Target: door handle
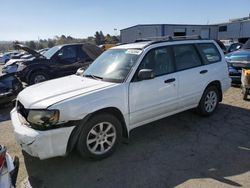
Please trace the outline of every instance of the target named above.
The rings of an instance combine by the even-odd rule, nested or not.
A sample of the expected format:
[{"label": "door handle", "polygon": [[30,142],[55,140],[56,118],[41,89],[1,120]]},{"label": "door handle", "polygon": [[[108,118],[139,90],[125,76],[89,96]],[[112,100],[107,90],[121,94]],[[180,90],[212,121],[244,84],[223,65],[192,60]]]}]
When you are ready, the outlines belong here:
[{"label": "door handle", "polygon": [[163,82],[165,83],[170,83],[175,82],[176,79],[174,78],[170,78],[172,79],[168,79]]},{"label": "door handle", "polygon": [[204,70],[200,71],[200,74],[204,74],[208,72],[208,70]]}]

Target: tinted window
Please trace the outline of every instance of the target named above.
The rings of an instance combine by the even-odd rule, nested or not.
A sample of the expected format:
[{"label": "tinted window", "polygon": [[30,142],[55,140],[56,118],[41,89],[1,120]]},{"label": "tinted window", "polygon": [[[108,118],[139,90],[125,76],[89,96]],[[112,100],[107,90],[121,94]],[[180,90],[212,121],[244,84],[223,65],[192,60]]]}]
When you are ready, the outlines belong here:
[{"label": "tinted window", "polygon": [[60,50],[58,55],[62,58],[61,59],[65,60],[70,59],[76,58],[76,53],[75,46],[66,46],[64,47]]},{"label": "tinted window", "polygon": [[158,76],[174,72],[174,65],[170,55],[169,49],[166,47],[162,47],[164,48],[160,48],[154,49],[148,52],[144,58],[140,65],[139,70],[144,69],[152,69],[154,72],[155,76]]},{"label": "tinted window", "polygon": [[194,46],[192,45],[178,45],[173,47],[174,55],[176,63],[176,68],[178,71],[188,69],[194,67],[200,66],[202,63],[198,54]]},{"label": "tinted window", "polygon": [[86,53],[82,50],[81,46],[78,46],[78,58],[86,60],[84,59],[88,59]]},{"label": "tinted window", "polygon": [[221,60],[221,57],[219,52],[215,46],[216,45],[209,43],[211,44],[198,44],[198,46],[201,51],[201,52],[209,63],[217,62]]}]

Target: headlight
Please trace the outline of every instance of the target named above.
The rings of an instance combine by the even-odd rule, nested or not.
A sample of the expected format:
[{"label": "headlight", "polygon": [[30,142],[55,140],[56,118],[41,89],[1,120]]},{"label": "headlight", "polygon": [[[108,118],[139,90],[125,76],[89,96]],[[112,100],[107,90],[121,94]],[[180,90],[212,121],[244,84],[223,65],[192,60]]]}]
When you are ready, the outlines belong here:
[{"label": "headlight", "polygon": [[27,66],[22,63],[17,63],[18,68],[17,66],[17,72],[20,71],[21,71],[25,68],[27,68],[25,67]]},{"label": "headlight", "polygon": [[58,122],[59,118],[59,111],[57,110],[29,110],[28,117],[27,116],[27,121],[33,125],[35,125],[42,129],[43,128],[48,128],[53,125],[54,125]]}]

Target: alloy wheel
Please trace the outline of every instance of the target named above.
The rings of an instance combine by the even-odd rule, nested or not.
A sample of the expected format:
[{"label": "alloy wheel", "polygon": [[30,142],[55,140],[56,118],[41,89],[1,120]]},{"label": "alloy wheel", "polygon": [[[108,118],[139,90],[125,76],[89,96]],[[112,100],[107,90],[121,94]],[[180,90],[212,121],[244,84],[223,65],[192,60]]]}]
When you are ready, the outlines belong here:
[{"label": "alloy wheel", "polygon": [[211,112],[214,110],[215,110],[217,103],[218,99],[217,95],[215,91],[211,91],[207,93],[205,100],[205,110],[210,113]]},{"label": "alloy wheel", "polygon": [[89,151],[94,154],[99,155],[103,154],[109,151],[113,146],[116,140],[117,135],[114,125],[108,122],[101,122],[94,126],[90,131],[87,136],[87,140],[86,140]]}]

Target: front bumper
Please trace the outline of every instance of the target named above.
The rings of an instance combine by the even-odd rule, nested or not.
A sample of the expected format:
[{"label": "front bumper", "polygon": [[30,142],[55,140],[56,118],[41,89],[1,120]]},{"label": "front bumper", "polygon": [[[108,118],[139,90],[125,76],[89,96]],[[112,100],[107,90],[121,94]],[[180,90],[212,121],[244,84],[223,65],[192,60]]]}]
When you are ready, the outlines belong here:
[{"label": "front bumper", "polygon": [[12,124],[14,128],[15,138],[16,136],[16,141],[20,144],[22,149],[26,152],[32,156],[37,157],[41,159],[45,159],[58,156],[62,156],[66,155],[68,142],[70,136],[75,126],[68,127],[55,129],[46,131],[41,131],[35,130],[29,127],[23,123],[21,119],[22,119],[15,108],[11,111],[11,116]]},{"label": "front bumper", "polygon": [[242,70],[241,69],[237,69],[233,67],[229,67],[229,75],[232,80],[232,83],[241,83],[241,72]]}]

